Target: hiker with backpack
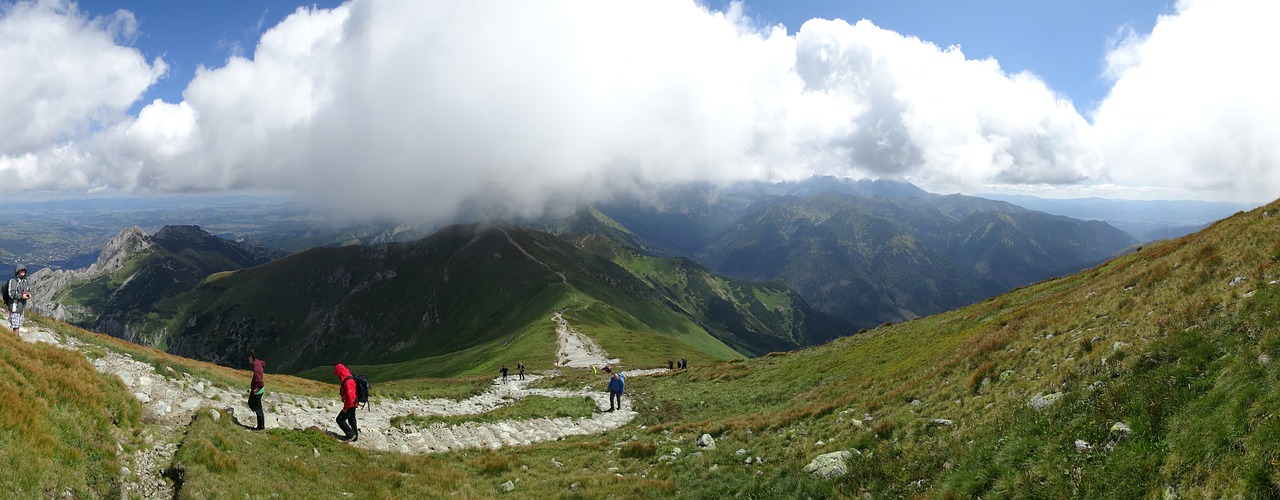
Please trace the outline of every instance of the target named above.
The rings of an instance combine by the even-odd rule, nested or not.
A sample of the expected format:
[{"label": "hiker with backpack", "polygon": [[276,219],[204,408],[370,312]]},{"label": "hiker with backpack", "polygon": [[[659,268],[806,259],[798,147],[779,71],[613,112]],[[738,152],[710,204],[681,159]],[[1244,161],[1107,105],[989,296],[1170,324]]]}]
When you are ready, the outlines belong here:
[{"label": "hiker with backpack", "polygon": [[518,363],[517,368],[518,372],[519,380],[523,381],[525,378],[524,371],[525,373],[525,367],[522,361]]},{"label": "hiker with backpack", "polygon": [[613,373],[608,383],[609,396],[610,400],[610,412],[614,411],[614,404],[616,400],[618,410],[622,410],[622,395],[624,391],[624,378],[621,373]]},{"label": "hiker with backpack", "polygon": [[264,430],[264,413],[261,400],[265,391],[264,380],[263,381],[264,373],[265,361],[261,360],[256,357],[255,351],[251,350],[248,359],[252,367],[253,371],[249,393],[248,404],[251,410],[255,412],[256,418],[256,426],[251,430]]},{"label": "hiker with backpack", "polygon": [[335,365],[334,372],[340,380],[340,396],[344,407],[335,420],[344,433],[343,442],[357,442],[359,434],[356,417],[356,410],[359,404],[357,396],[357,382],[350,372],[342,363]]},{"label": "hiker with backpack", "polygon": [[502,383],[507,383],[508,372],[508,368],[505,364],[501,366],[500,372]]},{"label": "hiker with backpack", "polygon": [[10,326],[16,335],[24,323],[24,313],[26,304],[30,297],[28,285],[26,278],[27,270],[24,265],[17,265],[14,276],[4,284],[3,299],[9,312]]}]

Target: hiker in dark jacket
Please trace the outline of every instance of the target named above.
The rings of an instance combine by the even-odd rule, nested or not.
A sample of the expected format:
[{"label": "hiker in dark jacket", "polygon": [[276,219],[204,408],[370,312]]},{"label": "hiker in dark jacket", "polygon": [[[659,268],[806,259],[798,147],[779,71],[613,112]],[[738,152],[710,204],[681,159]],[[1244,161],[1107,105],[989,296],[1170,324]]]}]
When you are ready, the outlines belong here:
[{"label": "hiker in dark jacket", "polygon": [[9,280],[8,285],[8,293],[6,300],[9,304],[9,313],[10,325],[14,333],[18,333],[24,322],[24,312],[26,303],[30,296],[27,279],[26,281],[27,270],[25,266],[20,265],[16,268],[14,277]]},{"label": "hiker in dark jacket", "polygon": [[525,380],[525,374],[524,376],[525,368],[525,367],[522,361],[518,363],[517,367],[519,376],[518,380]]},{"label": "hiker in dark jacket", "polygon": [[624,379],[621,373],[613,373],[609,381],[608,386],[610,401],[610,409],[607,411],[614,411],[615,407],[614,403],[616,399],[617,404],[616,405],[618,410],[622,410],[622,395],[624,391]]},{"label": "hiker in dark jacket", "polygon": [[508,373],[508,369],[506,365],[502,365],[500,372],[501,378],[503,383],[507,382]]},{"label": "hiker in dark jacket", "polygon": [[255,412],[257,421],[254,430],[264,430],[264,413],[261,400],[265,390],[263,377],[264,373],[265,361],[257,358],[255,352],[251,350],[248,358],[253,370],[248,401],[249,408]]},{"label": "hiker in dark jacket", "polygon": [[356,383],[350,372],[343,364],[339,363],[334,367],[334,373],[340,380],[340,396],[344,407],[335,420],[344,433],[343,441],[354,442],[358,440],[358,428],[355,413],[358,405]]}]

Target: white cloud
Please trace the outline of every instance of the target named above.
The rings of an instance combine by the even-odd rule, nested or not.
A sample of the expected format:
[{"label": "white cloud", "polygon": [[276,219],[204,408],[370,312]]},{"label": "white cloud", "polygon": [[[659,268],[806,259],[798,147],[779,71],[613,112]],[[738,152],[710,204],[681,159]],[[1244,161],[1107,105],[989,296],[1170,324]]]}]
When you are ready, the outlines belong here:
[{"label": "white cloud", "polygon": [[1111,91],[1093,115],[1095,133],[1114,182],[1125,185],[1171,187],[1201,197],[1258,201],[1274,199],[1280,192],[1280,93],[1280,73],[1274,63],[1280,36],[1272,24],[1280,15],[1280,3],[1271,1],[1201,0],[1179,2],[1176,14],[1162,16],[1150,35],[1129,37],[1110,54],[1108,73],[1117,79]]},{"label": "white cloud", "polygon": [[138,51],[118,44],[117,39],[131,39],[138,24],[131,14],[123,10],[110,17],[88,19],[73,4],[56,0],[0,4],[0,154],[21,157],[92,132],[97,127],[117,121],[148,87],[165,73],[167,65],[159,59],[149,63]]},{"label": "white cloud", "polygon": [[[243,188],[303,189],[344,213],[447,216],[464,202],[495,203],[517,213],[594,200],[679,180],[794,179],[814,174],[907,178],[930,190],[975,192],[997,187],[1066,190],[1126,186],[1148,193],[1207,186],[1275,192],[1274,183],[1235,184],[1231,175],[1267,175],[1276,153],[1264,139],[1276,136],[1275,75],[1264,75],[1260,51],[1277,45],[1261,31],[1204,42],[1204,36],[1250,14],[1185,2],[1150,35],[1129,37],[1110,57],[1117,87],[1097,112],[1093,126],[1034,74],[1005,74],[995,60],[968,60],[958,48],[943,48],[862,22],[811,20],[792,36],[781,28],[759,29],[737,9],[709,13],[690,0],[513,2],[473,1],[354,0],[334,10],[301,9],[264,33],[251,58],[233,57],[224,67],[200,69],[179,103],[152,102],[134,118],[118,117],[163,70],[163,62],[148,66],[136,52],[110,42],[123,33],[61,4],[22,4],[27,11],[61,20],[109,46],[99,51],[131,55],[136,64],[100,65],[103,80],[136,82],[129,92],[91,96],[57,125],[0,148],[0,172],[18,172],[28,187],[49,190],[213,190]],[[1220,133],[1244,140],[1239,147],[1213,149],[1207,139]],[[0,51],[34,58],[35,48],[5,42]],[[1156,178],[1156,164],[1172,165],[1179,178]],[[1232,165],[1202,173],[1206,161]],[[22,13],[16,8],[6,12],[2,27]],[[0,96],[15,85],[0,78]],[[1195,153],[1177,161],[1184,145]]]}]

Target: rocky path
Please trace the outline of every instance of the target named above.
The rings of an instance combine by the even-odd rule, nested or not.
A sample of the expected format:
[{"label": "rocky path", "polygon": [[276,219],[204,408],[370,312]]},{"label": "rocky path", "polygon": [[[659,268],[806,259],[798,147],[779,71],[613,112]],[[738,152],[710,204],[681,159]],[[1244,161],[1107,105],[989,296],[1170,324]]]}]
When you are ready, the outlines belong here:
[{"label": "rocky path", "polygon": [[[627,397],[622,411],[598,412],[583,418],[543,418],[454,425],[435,424],[422,428],[409,424],[391,426],[393,417],[411,415],[460,415],[484,413],[530,395],[566,398],[589,396],[600,410],[607,409],[608,398],[602,385],[574,390],[529,388],[530,382],[559,373],[555,370],[527,376],[523,382],[511,375],[505,383],[497,379],[487,392],[461,401],[444,399],[408,399],[392,400],[376,398],[357,414],[361,438],[352,446],[411,454],[442,452],[472,448],[497,448],[555,440],[568,436],[599,433],[622,427],[636,416]],[[27,342],[44,342],[89,353],[88,357],[99,372],[116,375],[143,405],[144,421],[156,425],[143,437],[147,444],[122,471],[126,493],[148,498],[173,496],[162,475],[177,448],[177,440],[196,411],[206,407],[228,412],[240,425],[251,426],[255,417],[248,409],[243,388],[226,388],[191,375],[170,370],[159,372],[151,365],[134,359],[128,355],[85,345],[75,338],[65,337],[33,325],[20,334]],[[263,399],[267,428],[305,429],[315,427],[337,433],[335,418],[340,406],[336,393],[331,399],[272,392],[268,376],[268,392]],[[616,362],[589,338],[572,329],[559,313],[553,317],[560,337],[558,358],[562,367],[586,367]],[[636,370],[627,375],[645,375],[656,370]]]}]

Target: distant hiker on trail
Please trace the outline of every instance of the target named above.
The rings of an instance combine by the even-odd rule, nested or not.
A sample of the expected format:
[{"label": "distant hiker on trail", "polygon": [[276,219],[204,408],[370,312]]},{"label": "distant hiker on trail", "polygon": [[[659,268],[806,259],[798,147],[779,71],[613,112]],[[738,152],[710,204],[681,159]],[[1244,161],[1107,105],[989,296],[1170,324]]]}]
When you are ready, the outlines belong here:
[{"label": "distant hiker on trail", "polygon": [[358,428],[355,413],[358,405],[356,383],[351,373],[342,363],[335,365],[334,374],[340,378],[340,396],[344,407],[335,420],[344,433],[343,442],[354,442],[358,440]]},{"label": "distant hiker on trail", "polygon": [[257,358],[254,350],[249,351],[248,359],[253,371],[250,388],[248,402],[248,407],[256,413],[256,426],[252,430],[264,430],[264,414],[261,400],[265,390],[263,378],[264,374],[265,361]]},{"label": "distant hiker on trail", "polygon": [[517,367],[519,379],[517,380],[525,380],[525,374],[524,376],[525,368],[525,367],[522,361],[518,363]]},{"label": "distant hiker on trail", "polygon": [[610,400],[610,408],[608,411],[612,412],[615,408],[615,399],[618,411],[622,409],[622,395],[624,391],[624,377],[619,373],[613,373],[608,383],[608,387]]},{"label": "distant hiker on trail", "polygon": [[508,374],[508,370],[507,365],[503,364],[500,371],[502,382],[505,384],[507,381]]},{"label": "distant hiker on trail", "polygon": [[24,322],[24,312],[26,303],[30,296],[28,285],[26,278],[27,272],[25,265],[18,265],[15,271],[15,275],[6,284],[3,298],[9,310],[10,325],[14,333],[18,333]]},{"label": "distant hiker on trail", "polygon": [[612,371],[611,367],[607,364],[603,366],[603,371],[607,373],[611,373]]},{"label": "distant hiker on trail", "polygon": [[669,370],[674,369],[674,363],[671,357],[668,357],[667,361]]},{"label": "distant hiker on trail", "polygon": [[679,367],[682,369],[687,369],[687,359],[683,357],[681,357],[679,363]]}]

